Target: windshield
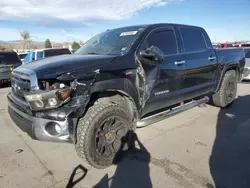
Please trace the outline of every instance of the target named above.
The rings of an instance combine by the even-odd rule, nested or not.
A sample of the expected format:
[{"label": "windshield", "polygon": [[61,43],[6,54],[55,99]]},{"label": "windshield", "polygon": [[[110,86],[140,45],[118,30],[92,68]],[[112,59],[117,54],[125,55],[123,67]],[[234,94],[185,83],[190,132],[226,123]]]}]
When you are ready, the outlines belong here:
[{"label": "windshield", "polygon": [[133,44],[145,28],[141,27],[125,27],[127,28],[122,28],[110,30],[107,30],[107,31],[95,36],[88,41],[78,50],[74,53],[77,54],[83,55],[90,54],[111,55],[122,55],[128,52]]},{"label": "windshield", "polygon": [[46,50],[44,51],[45,57],[47,57],[59,55],[71,54],[70,50],[68,49],[48,49],[50,50]]},{"label": "windshield", "polygon": [[9,52],[7,53],[0,53],[0,64],[9,64],[16,63],[20,63],[20,60],[17,54],[13,52],[14,53],[9,53]]}]

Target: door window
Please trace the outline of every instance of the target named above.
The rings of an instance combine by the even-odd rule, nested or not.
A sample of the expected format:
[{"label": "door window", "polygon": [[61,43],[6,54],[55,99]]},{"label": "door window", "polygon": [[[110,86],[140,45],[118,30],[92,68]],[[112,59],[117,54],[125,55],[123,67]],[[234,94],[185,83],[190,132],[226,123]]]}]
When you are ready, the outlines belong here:
[{"label": "door window", "polygon": [[153,46],[155,46],[159,48],[164,54],[165,55],[170,55],[177,54],[177,44],[175,34],[173,30],[159,30],[161,31],[157,31],[151,34],[147,40],[145,41],[144,46],[146,48]]},{"label": "door window", "polygon": [[180,30],[184,46],[185,52],[194,52],[201,51],[206,49],[206,44],[202,33],[199,29],[181,28],[180,29]]},{"label": "door window", "polygon": [[22,62],[27,63],[31,61],[32,61],[32,53],[34,52],[29,52],[24,59],[25,60]]},{"label": "door window", "polygon": [[35,52],[33,52],[32,55],[32,61],[36,60],[35,59]]}]

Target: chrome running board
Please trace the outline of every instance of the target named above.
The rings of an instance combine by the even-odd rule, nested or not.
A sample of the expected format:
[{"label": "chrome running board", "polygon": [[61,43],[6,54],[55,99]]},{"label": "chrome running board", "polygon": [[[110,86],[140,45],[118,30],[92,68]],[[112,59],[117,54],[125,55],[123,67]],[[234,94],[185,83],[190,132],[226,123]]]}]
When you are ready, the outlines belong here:
[{"label": "chrome running board", "polygon": [[141,119],[138,123],[137,121],[137,128],[139,128],[147,126],[165,119],[168,117],[172,116],[179,113],[190,109],[197,106],[208,102],[209,101],[209,97],[205,96],[204,98],[195,101],[189,102],[191,103],[184,104],[177,108],[176,109],[164,111],[160,113]]}]

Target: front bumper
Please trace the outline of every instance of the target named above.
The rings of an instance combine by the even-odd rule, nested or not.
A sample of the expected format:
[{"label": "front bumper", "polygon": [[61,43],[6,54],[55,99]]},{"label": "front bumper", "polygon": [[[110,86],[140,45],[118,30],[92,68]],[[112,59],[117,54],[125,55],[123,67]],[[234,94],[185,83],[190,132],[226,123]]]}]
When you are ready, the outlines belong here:
[{"label": "front bumper", "polygon": [[[14,123],[24,132],[25,132],[33,139],[41,140],[42,141],[63,142],[74,142],[74,137],[75,133],[74,132],[77,120],[76,118],[66,118],[63,120],[58,120],[36,117],[26,112],[17,105],[15,103],[12,98],[11,94],[8,94],[8,101],[9,103],[8,108],[9,114]],[[60,134],[53,135],[46,130],[49,130],[45,127],[52,125],[50,124],[56,124],[60,126],[61,128]]]}]

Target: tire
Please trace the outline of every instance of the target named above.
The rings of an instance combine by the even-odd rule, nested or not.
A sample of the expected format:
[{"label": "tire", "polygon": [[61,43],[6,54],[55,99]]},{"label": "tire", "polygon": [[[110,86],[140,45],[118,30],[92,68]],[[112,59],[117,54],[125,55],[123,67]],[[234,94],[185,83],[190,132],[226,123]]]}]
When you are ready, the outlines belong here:
[{"label": "tire", "polygon": [[111,103],[96,103],[89,108],[84,117],[79,120],[77,128],[77,141],[75,146],[78,156],[84,160],[94,168],[102,169],[112,165],[117,155],[129,141],[128,138],[132,123],[128,112],[122,108],[122,105]]},{"label": "tire", "polygon": [[226,72],[224,76],[223,80],[220,87],[219,91],[215,93],[212,97],[213,104],[216,106],[224,108],[230,106],[233,102],[236,96],[237,92],[237,83],[236,72],[233,70],[229,70],[231,71]]}]

